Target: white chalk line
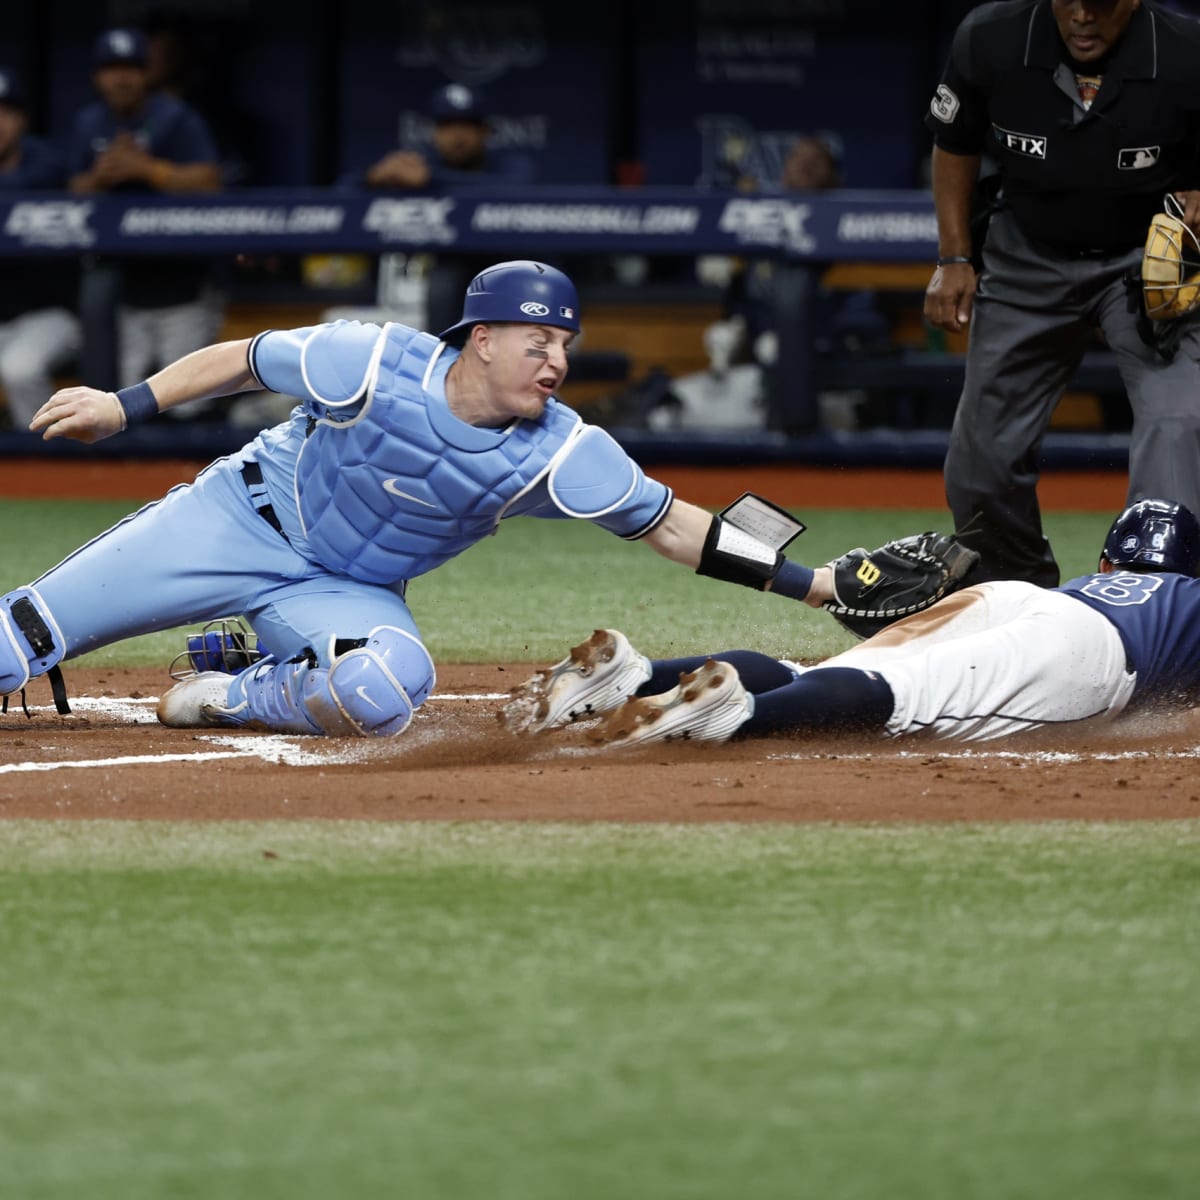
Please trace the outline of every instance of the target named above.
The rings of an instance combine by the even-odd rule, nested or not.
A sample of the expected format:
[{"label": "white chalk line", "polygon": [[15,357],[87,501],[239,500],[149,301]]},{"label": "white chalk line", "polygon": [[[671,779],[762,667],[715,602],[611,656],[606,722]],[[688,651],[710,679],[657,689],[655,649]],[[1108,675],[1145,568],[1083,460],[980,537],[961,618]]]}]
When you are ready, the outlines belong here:
[{"label": "white chalk line", "polygon": [[[173,762],[196,763],[218,760],[255,758],[273,764],[300,767],[322,766],[349,763],[361,758],[361,749],[355,742],[355,752],[346,752],[344,742],[326,742],[316,738],[302,738],[303,742],[321,746],[321,752],[315,752],[287,735],[242,733],[235,736],[212,734],[198,735],[200,740],[227,748],[221,750],[52,761],[28,761],[0,764],[0,774],[43,772],[65,769],[89,769],[128,765],[154,765]],[[72,710],[82,712],[101,712],[108,717],[131,724],[157,724],[156,718],[146,713],[158,703],[158,697],[71,697]],[[482,693],[478,694],[436,694],[429,700],[442,702],[507,699],[507,693]],[[30,706],[30,712],[54,712],[53,706]]]},{"label": "white chalk line", "polygon": [[1121,762],[1156,759],[1190,759],[1200,757],[1200,747],[1181,749],[1070,752],[1060,751],[977,751],[973,750],[953,751],[931,748],[920,751],[904,751],[839,753],[816,752],[774,753],[767,755],[768,761],[808,761],[833,758],[855,761],[877,761],[881,753],[887,753],[888,758],[914,760],[960,760],[1011,761],[1019,764],[1042,765],[1075,764],[1083,762]]}]

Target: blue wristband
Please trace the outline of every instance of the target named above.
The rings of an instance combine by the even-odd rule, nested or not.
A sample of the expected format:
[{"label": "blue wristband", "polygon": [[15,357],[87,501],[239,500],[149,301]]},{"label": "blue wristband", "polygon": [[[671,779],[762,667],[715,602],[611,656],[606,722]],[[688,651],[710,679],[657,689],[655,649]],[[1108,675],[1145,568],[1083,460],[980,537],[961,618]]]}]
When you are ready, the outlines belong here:
[{"label": "blue wristband", "polygon": [[796,600],[803,601],[809,593],[814,579],[814,570],[801,564],[785,559],[772,582],[771,592]]},{"label": "blue wristband", "polygon": [[148,382],[143,381],[135,385],[120,390],[115,394],[125,413],[127,426],[143,422],[157,415],[159,411],[157,400]]}]

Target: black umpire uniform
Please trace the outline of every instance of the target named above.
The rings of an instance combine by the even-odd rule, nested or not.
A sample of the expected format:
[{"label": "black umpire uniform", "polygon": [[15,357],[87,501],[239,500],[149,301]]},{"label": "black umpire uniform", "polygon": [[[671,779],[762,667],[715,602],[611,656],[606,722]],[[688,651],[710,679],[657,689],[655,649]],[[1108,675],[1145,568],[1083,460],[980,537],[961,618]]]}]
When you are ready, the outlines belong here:
[{"label": "black umpire uniform", "polygon": [[[949,171],[977,156],[995,161],[1000,192],[982,242],[980,273],[973,302],[965,378],[945,465],[946,497],[964,541],[982,555],[971,582],[1012,577],[1051,587],[1059,582],[1059,569],[1042,529],[1036,493],[1040,444],[1055,407],[1098,327],[1114,354],[1133,411],[1128,500],[1166,496],[1200,514],[1200,313],[1176,322],[1167,345],[1138,311],[1136,280],[1149,223],[1168,193],[1200,185],[1200,23],[1166,11],[1150,0],[1116,0],[1135,9],[1123,34],[1102,60],[1076,64],[1058,30],[1052,0],[1014,0],[983,5],[966,16],[955,34],[945,70],[925,120],[935,142],[935,197],[939,153],[967,158],[943,159]],[[945,227],[939,228],[947,269],[964,270],[962,250],[945,248]]]}]

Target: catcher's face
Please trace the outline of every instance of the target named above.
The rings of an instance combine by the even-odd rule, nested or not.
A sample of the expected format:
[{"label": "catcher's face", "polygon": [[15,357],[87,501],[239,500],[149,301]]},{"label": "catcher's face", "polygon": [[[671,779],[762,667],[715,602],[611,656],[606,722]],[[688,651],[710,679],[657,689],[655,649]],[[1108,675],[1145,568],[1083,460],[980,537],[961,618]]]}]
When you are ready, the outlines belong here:
[{"label": "catcher's face", "polygon": [[513,322],[488,325],[489,375],[493,397],[504,412],[517,417],[535,419],[541,415],[547,401],[561,386],[568,369],[568,350],[575,337],[573,332],[555,327]]},{"label": "catcher's face", "polygon": [[1106,56],[1124,35],[1135,12],[1140,6],[1140,0],[1052,0],[1052,6],[1058,30],[1072,58],[1079,63],[1094,62]]}]

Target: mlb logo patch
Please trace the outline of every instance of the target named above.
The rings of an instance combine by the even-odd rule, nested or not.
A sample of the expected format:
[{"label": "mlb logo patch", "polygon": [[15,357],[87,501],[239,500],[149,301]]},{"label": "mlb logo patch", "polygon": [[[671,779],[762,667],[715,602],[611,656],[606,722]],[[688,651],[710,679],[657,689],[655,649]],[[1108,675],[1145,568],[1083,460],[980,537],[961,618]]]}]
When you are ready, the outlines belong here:
[{"label": "mlb logo patch", "polygon": [[1161,150],[1161,146],[1151,146],[1147,147],[1125,148],[1118,151],[1118,170],[1136,170],[1149,168],[1156,164],[1159,159]]},{"label": "mlb logo patch", "polygon": [[574,308],[567,306],[560,306],[559,313],[560,317],[567,319],[574,319],[575,315]]}]

